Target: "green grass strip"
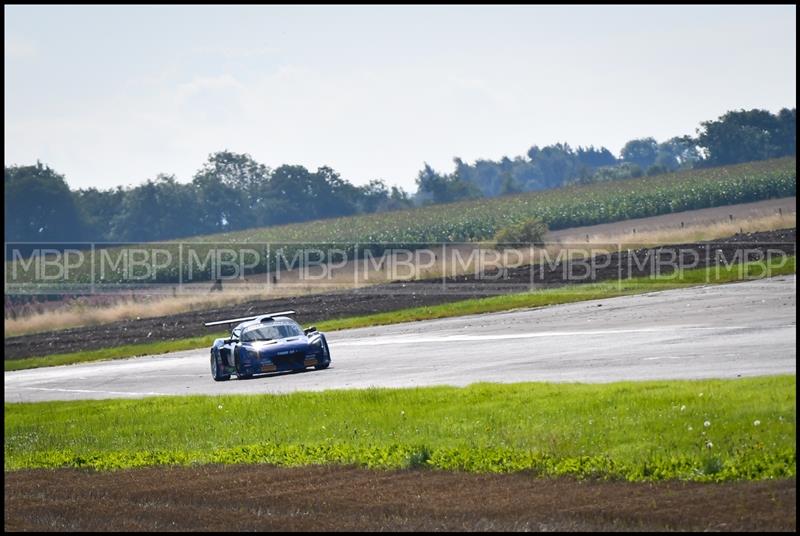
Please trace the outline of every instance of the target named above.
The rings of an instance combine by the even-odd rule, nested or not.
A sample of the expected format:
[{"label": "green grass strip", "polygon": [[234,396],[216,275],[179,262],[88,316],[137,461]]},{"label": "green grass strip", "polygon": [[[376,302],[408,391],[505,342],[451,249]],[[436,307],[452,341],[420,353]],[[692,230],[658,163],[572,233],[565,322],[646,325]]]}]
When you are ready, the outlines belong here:
[{"label": "green grass strip", "polygon": [[[652,278],[645,277],[591,284],[569,285],[565,287],[483,298],[458,301],[434,306],[425,306],[369,315],[329,320],[315,324],[320,331],[329,331],[501,311],[523,308],[531,308],[589,300],[600,299],[707,284],[719,284],[796,273],[796,258],[791,256],[780,259],[775,257],[768,265],[758,262],[731,265],[727,267],[690,269],[674,274]],[[221,332],[206,336],[117,347],[3,361],[6,371],[148,355],[210,347],[214,339],[228,334]]]},{"label": "green grass strip", "polygon": [[276,395],[232,395],[5,404],[4,470],[71,467],[105,470],[161,465],[268,463],[281,466],[342,464],[381,469],[422,468],[476,472],[530,471],[537,475],[622,479],[632,481],[678,480],[715,481],[795,477],[796,473],[796,379],[794,375],[721,380],[624,382],[605,384],[523,383],[398,389],[337,390]]},{"label": "green grass strip", "polygon": [[[226,331],[206,336],[113,347],[94,350],[66,353],[4,361],[5,371],[10,371],[104,360],[116,359],[158,354],[206,347],[210,348],[216,338],[227,336]],[[33,334],[29,337],[36,337],[38,334]]]}]

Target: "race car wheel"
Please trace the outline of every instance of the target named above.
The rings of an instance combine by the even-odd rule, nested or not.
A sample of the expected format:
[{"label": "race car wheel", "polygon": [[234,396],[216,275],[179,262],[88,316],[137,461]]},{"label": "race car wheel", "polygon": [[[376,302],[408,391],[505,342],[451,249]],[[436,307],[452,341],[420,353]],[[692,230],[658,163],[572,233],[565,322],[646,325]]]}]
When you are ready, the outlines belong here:
[{"label": "race car wheel", "polygon": [[217,359],[213,352],[211,354],[211,370],[212,376],[215,381],[226,381],[230,379],[230,374],[226,375],[221,373],[220,367],[218,365]]},{"label": "race car wheel", "polygon": [[315,366],[315,370],[321,370],[325,369],[329,367],[331,361],[330,357],[330,353],[328,345],[324,335],[322,336],[323,350],[323,361]]}]

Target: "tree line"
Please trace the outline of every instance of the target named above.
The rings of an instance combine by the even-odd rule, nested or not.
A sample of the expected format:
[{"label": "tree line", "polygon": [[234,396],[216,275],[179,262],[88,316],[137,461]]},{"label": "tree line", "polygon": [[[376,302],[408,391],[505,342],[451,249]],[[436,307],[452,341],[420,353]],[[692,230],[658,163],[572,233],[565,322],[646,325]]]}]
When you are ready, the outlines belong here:
[{"label": "tree line", "polygon": [[272,170],[245,154],[223,151],[211,155],[189,183],[181,183],[172,175],[161,174],[136,187],[102,190],[91,188],[70,191],[63,176],[43,164],[5,167],[5,241],[154,241],[350,215],[413,207],[410,195],[398,187],[388,187],[382,180],[373,180],[363,186],[354,186],[329,167],[322,167],[313,172],[300,165],[284,165]]},{"label": "tree line", "polygon": [[531,148],[525,156],[467,163],[456,157],[453,173],[439,173],[425,163],[416,180],[417,190],[414,196],[379,179],[357,187],[326,165],[313,172],[300,165],[283,165],[272,170],[247,155],[228,151],[213,153],[188,183],[179,182],[175,176],[162,174],[135,187],[106,189],[93,188],[70,190],[63,175],[45,165],[5,166],[5,242],[154,241],[320,219],[409,208],[416,205],[448,202],[479,197],[487,197],[661,173],[695,167],[724,165],[796,154],[796,110],[782,109],[777,115],[764,110],[732,111],[713,121],[702,122],[696,136],[675,137],[660,143],[651,137],[628,141],[617,157],[604,147],[572,147],[566,143]]},{"label": "tree line", "polygon": [[500,161],[478,160],[471,165],[458,158],[454,159],[455,169],[450,173],[441,173],[426,164],[415,179],[419,189],[414,200],[419,203],[440,203],[480,197],[487,197],[548,189],[571,185],[655,175],[683,169],[726,165],[792,155],[796,155],[796,109],[781,109],[776,115],[762,109],[731,111],[716,120],[702,122],[696,136],[674,137],[660,143],[651,137],[631,140],[624,145],[618,157],[604,147],[571,147],[567,142],[541,147],[534,145],[525,155],[513,158],[503,157]]}]

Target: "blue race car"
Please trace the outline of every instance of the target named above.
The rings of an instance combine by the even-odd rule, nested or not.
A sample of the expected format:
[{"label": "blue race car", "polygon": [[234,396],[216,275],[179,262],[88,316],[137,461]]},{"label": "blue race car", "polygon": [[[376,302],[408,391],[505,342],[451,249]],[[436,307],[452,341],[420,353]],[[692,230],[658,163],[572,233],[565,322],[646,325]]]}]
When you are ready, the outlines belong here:
[{"label": "blue race car", "polygon": [[304,370],[312,365],[318,370],[328,368],[331,362],[330,352],[325,336],[313,326],[303,330],[298,323],[285,315],[295,314],[294,310],[205,323],[205,327],[226,324],[237,324],[231,331],[230,337],[216,339],[210,351],[211,373],[214,381],[227,381],[233,373],[240,379],[247,378],[259,373]]}]

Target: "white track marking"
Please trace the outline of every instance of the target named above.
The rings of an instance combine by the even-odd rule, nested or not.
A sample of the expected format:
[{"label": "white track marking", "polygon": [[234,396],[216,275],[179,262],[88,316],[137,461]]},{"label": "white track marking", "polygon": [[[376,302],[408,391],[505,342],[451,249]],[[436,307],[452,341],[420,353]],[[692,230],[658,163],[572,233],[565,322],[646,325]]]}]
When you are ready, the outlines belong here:
[{"label": "white track marking", "polygon": [[679,326],[675,326],[667,328],[651,328],[629,329],[600,330],[562,331],[551,331],[520,333],[476,335],[446,335],[438,337],[428,337],[413,335],[394,337],[381,337],[329,342],[330,346],[340,347],[345,346],[368,346],[429,343],[472,342],[499,340],[522,339],[546,337],[600,336],[622,334],[647,333],[659,333],[691,330],[695,331],[706,330],[736,330],[745,329],[741,326],[713,327]]},{"label": "white track marking", "polygon": [[69,393],[101,394],[105,394],[119,396],[132,396],[136,397],[145,396],[154,396],[161,395],[164,393],[148,392],[112,391],[98,390],[74,389],[54,388],[26,387],[23,389],[43,391],[49,391]]}]

